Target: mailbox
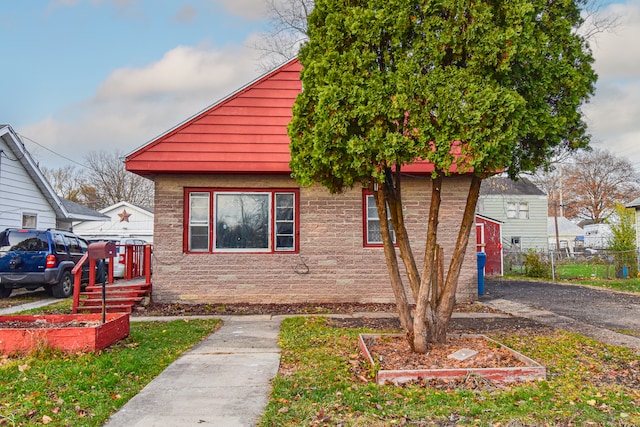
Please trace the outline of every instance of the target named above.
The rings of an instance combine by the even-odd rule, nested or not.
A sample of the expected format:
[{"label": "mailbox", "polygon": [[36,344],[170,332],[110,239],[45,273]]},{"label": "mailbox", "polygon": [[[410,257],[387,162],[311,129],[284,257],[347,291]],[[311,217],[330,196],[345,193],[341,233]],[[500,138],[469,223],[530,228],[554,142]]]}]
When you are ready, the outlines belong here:
[{"label": "mailbox", "polygon": [[97,259],[112,258],[116,256],[116,246],[114,242],[103,241],[89,244],[88,249],[88,255],[89,259]]}]

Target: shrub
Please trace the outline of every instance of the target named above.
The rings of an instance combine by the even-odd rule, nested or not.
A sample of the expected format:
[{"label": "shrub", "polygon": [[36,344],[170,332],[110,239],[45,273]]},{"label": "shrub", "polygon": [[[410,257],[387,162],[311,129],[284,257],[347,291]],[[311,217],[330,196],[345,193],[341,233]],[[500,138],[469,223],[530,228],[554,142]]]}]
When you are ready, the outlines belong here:
[{"label": "shrub", "polygon": [[525,255],[524,261],[525,273],[527,276],[539,278],[551,278],[551,266],[550,262],[547,257],[530,249]]}]

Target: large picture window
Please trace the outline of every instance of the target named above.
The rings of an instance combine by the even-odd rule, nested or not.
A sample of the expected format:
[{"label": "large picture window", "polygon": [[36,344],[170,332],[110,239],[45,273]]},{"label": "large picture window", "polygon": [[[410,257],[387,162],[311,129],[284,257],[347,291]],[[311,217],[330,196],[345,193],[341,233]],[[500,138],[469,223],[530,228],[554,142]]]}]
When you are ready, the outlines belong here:
[{"label": "large picture window", "polygon": [[[364,233],[364,242],[365,246],[379,246],[383,244],[380,225],[380,221],[377,210],[373,194],[365,191],[364,194],[364,224],[365,228]],[[387,209],[388,218],[387,219],[391,233],[392,241],[396,242],[395,234],[391,220],[389,210]]]},{"label": "large picture window", "polygon": [[297,251],[297,190],[275,190],[235,191],[223,189],[213,189],[209,190],[187,190],[187,224],[187,252],[268,252]]}]

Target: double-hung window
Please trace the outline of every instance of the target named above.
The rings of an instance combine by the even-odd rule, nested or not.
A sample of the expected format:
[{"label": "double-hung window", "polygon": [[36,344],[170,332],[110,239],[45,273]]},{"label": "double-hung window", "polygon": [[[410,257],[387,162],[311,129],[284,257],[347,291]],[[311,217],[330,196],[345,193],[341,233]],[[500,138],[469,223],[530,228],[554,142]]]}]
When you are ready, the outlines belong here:
[{"label": "double-hung window", "polygon": [[529,207],[528,203],[524,202],[507,202],[507,218],[512,219],[529,219]]},{"label": "double-hung window", "polygon": [[[374,195],[367,191],[363,193],[364,195],[364,244],[366,246],[379,246],[383,244],[381,232],[380,221],[375,201]],[[396,240],[395,235],[390,217],[390,213],[387,206],[387,219],[391,234],[392,240],[395,244]]]},{"label": "double-hung window", "polygon": [[27,213],[23,213],[22,216],[22,228],[25,229],[33,229],[37,228],[37,214]]},{"label": "double-hung window", "polygon": [[187,220],[186,239],[186,251],[194,252],[297,252],[298,208],[298,190],[262,190],[195,189],[186,191]]}]

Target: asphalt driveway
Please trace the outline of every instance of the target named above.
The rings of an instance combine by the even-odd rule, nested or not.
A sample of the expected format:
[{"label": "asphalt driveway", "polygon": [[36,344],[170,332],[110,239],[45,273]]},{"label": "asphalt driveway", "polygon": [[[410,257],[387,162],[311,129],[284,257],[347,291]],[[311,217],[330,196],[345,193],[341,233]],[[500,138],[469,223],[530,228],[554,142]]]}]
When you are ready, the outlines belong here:
[{"label": "asphalt driveway", "polygon": [[[519,316],[528,317],[591,336],[613,344],[624,345],[640,349],[640,295],[583,286],[542,282],[507,280],[502,279],[496,280],[489,278],[485,281],[485,295],[478,297],[481,302]],[[612,336],[612,340],[603,339],[604,335]],[[617,332],[624,332],[623,336]]]}]

